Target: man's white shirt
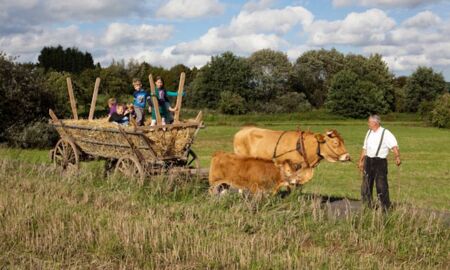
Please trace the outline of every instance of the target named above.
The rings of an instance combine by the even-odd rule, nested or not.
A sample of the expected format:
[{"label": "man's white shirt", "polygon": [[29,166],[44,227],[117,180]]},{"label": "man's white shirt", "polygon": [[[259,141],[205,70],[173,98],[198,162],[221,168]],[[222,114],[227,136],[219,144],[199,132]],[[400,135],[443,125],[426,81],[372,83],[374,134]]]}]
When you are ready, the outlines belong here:
[{"label": "man's white shirt", "polygon": [[[369,130],[366,134],[364,142],[363,147],[366,151],[366,155],[371,158],[376,157],[376,153],[379,146],[383,130],[385,130],[381,125],[376,131],[371,131]],[[394,135],[390,131],[386,129],[383,139],[378,155],[379,158],[386,158],[389,152],[389,150],[398,145],[397,141]]]}]

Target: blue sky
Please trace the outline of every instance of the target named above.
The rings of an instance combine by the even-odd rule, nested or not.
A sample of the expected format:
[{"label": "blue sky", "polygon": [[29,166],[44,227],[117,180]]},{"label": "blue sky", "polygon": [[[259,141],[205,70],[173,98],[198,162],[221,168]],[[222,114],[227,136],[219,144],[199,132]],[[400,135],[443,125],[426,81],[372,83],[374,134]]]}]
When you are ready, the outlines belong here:
[{"label": "blue sky", "polygon": [[225,1],[221,0],[156,0],[150,1],[128,0],[83,0],[71,1],[49,0],[0,0],[0,50],[10,55],[19,57],[18,61],[36,61],[42,47],[61,44],[65,47],[72,46],[93,53],[94,61],[106,66],[113,60],[142,61],[167,67],[180,63],[190,66],[202,66],[213,56],[228,50],[238,55],[247,56],[260,49],[269,48],[285,52],[292,61],[308,50],[333,47],[344,53],[357,53],[366,55],[380,53],[393,72],[398,75],[408,75],[420,65],[432,67],[450,80],[450,0],[300,0],[296,1],[274,0]]}]

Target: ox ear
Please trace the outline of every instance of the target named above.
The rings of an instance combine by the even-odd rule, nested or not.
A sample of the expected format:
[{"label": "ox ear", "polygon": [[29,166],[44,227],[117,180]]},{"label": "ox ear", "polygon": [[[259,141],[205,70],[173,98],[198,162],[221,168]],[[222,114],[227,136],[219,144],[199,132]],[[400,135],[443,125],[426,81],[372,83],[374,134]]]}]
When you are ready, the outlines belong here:
[{"label": "ox ear", "polygon": [[317,133],[319,134],[315,134],[315,136],[316,140],[320,143],[324,143],[325,141],[325,137],[321,134]]}]

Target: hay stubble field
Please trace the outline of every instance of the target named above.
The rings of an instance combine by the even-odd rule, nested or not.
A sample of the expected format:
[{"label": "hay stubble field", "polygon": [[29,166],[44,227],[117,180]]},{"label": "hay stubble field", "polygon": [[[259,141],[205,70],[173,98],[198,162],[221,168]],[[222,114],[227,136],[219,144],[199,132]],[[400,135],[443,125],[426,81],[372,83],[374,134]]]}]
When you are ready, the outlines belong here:
[{"label": "hay stubble field", "polygon": [[[360,176],[354,163],[320,163],[313,180],[301,190],[296,190],[287,197],[243,196],[232,194],[219,198],[209,197],[206,182],[194,179],[175,179],[170,181],[163,177],[154,178],[141,187],[127,180],[113,177],[104,178],[102,161],[84,163],[78,173],[63,173],[49,164],[47,150],[22,150],[0,147],[0,266],[8,268],[37,268],[41,269],[70,268],[225,269],[315,269],[319,268],[362,269],[445,269],[450,267],[449,225],[435,212],[446,213],[450,210],[450,131],[426,127],[419,122],[408,119],[393,119],[382,124],[398,136],[403,162],[400,168],[390,165],[390,193],[397,207],[386,216],[374,211],[363,211],[339,218],[329,215],[329,205],[321,200],[325,197],[359,199]],[[194,149],[200,156],[202,167],[208,167],[210,155],[217,150],[232,151],[232,136],[244,124],[252,124],[273,129],[294,130],[299,127],[319,132],[335,127],[343,136],[350,154],[357,160],[366,129],[365,121],[357,120],[298,118],[292,116],[242,117],[206,117],[207,128],[199,132]]]}]

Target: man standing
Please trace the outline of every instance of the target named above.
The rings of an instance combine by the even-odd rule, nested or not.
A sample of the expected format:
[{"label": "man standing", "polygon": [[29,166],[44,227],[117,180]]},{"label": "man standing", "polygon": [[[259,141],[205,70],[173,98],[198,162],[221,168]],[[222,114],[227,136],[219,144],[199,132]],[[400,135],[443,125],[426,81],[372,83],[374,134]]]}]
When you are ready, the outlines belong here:
[{"label": "man standing", "polygon": [[380,126],[381,120],[378,115],[371,115],[368,119],[368,125],[369,129],[365,137],[364,143],[359,162],[359,167],[363,172],[363,179],[361,187],[362,202],[373,208],[372,197],[372,192],[374,183],[375,181],[377,196],[381,206],[385,212],[390,206],[389,191],[387,177],[387,157],[390,149],[394,152],[396,165],[400,166],[401,163],[399,149],[395,136],[388,130]]}]

